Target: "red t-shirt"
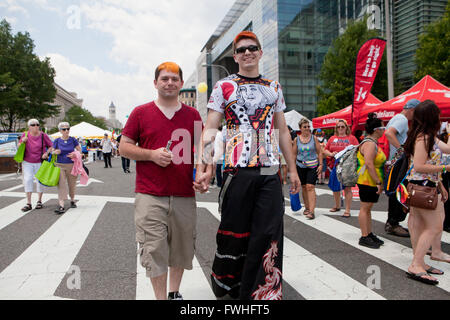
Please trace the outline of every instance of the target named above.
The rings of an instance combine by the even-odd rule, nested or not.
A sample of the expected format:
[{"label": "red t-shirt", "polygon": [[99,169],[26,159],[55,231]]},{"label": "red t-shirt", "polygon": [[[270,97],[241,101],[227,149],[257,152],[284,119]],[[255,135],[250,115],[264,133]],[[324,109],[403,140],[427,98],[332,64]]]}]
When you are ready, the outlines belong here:
[{"label": "red t-shirt", "polygon": [[[193,188],[194,144],[194,132],[199,138],[203,127],[201,117],[197,110],[184,104],[181,107],[170,120],[161,112],[153,101],[135,108],[130,115],[124,128],[122,134],[137,142],[140,148],[155,150],[166,146],[169,140],[173,141],[170,149],[173,153],[174,159],[171,164],[164,168],[151,161],[136,161],[136,185],[135,192],[149,194],[157,196],[166,196],[195,197],[195,192]],[[195,122],[197,122],[197,133],[195,130]],[[182,148],[185,144],[189,147]],[[184,141],[185,143],[179,144]]]},{"label": "red t-shirt", "polygon": [[[331,152],[339,152],[343,150],[349,145],[359,145],[359,143],[355,136],[351,135],[345,136],[338,136],[334,135],[329,138],[329,139],[325,148],[326,149]],[[328,162],[328,166],[332,168],[334,167],[334,158],[330,157],[327,158]]]}]

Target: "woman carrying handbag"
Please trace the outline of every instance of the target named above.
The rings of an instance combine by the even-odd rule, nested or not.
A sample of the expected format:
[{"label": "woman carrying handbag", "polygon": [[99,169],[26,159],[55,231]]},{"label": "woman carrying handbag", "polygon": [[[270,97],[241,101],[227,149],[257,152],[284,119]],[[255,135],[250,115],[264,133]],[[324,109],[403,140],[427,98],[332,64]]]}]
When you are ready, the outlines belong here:
[{"label": "woman carrying handbag", "polygon": [[[25,212],[32,210],[31,198],[34,187],[34,177],[41,165],[42,160],[48,158],[48,154],[53,150],[51,141],[47,134],[41,131],[40,132],[39,121],[36,119],[30,119],[28,122],[28,132],[24,133],[18,142],[25,145],[25,150],[22,164],[23,180],[24,187],[27,199],[27,204],[20,211]],[[44,190],[44,186],[37,181],[36,182],[36,191],[38,195],[38,200],[34,209],[43,209],[42,198]]]},{"label": "woman carrying handbag", "polygon": [[435,285],[439,283],[433,275],[442,275],[443,271],[426,264],[424,258],[431,245],[433,249],[431,260],[450,261],[449,256],[440,250],[440,237],[442,233],[444,214],[444,203],[448,198],[448,194],[443,186],[441,174],[446,172],[450,167],[441,164],[442,152],[450,152],[450,146],[436,138],[440,127],[440,110],[432,100],[424,100],[415,109],[411,127],[404,148],[406,156],[410,158],[410,173],[406,178],[408,182],[408,198],[410,210],[408,220],[408,224],[414,256],[406,274],[410,278],[428,284]]}]

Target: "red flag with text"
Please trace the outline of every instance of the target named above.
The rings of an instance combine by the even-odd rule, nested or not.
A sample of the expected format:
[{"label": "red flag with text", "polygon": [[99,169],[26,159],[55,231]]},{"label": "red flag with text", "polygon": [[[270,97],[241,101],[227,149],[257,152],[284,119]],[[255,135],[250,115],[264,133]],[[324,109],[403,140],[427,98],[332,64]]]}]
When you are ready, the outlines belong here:
[{"label": "red flag with text", "polygon": [[357,56],[355,72],[352,113],[352,132],[354,133],[358,124],[360,113],[365,102],[371,90],[380,64],[386,43],[385,39],[373,38],[363,44],[360,49]]}]

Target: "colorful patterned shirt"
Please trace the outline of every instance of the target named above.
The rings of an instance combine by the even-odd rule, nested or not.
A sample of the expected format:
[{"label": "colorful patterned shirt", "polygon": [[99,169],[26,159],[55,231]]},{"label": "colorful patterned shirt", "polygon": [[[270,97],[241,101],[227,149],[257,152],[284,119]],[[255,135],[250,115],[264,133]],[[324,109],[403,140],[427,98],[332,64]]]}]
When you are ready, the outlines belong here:
[{"label": "colorful patterned shirt", "polygon": [[237,74],[233,74],[217,82],[213,90],[207,107],[211,109],[224,114],[226,121],[226,136],[225,167],[267,167],[279,165],[278,143],[275,138],[273,123],[274,113],[283,111],[286,107],[281,87],[278,82],[266,79],[261,76],[254,78],[248,78]]},{"label": "colorful patterned shirt", "polygon": [[[371,176],[365,165],[365,159],[359,150],[357,153],[358,164],[357,173],[360,175],[357,181],[358,184],[376,187],[376,183]],[[377,176],[380,182],[384,180],[384,165],[386,161],[386,157],[385,154],[381,148],[377,148],[377,153],[374,159],[374,165]],[[364,170],[364,172],[360,171]]]}]

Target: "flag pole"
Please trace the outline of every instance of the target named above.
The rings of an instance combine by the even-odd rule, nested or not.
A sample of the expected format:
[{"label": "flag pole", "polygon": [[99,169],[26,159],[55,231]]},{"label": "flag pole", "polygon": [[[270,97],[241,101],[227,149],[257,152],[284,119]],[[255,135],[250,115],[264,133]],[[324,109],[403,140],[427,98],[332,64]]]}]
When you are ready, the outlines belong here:
[{"label": "flag pole", "polygon": [[389,4],[389,0],[385,0],[385,28],[386,38],[387,44],[386,42],[387,64],[388,87],[388,98],[389,100],[394,98],[394,90],[393,77],[392,56],[392,52],[391,48],[392,48],[390,23]]}]

